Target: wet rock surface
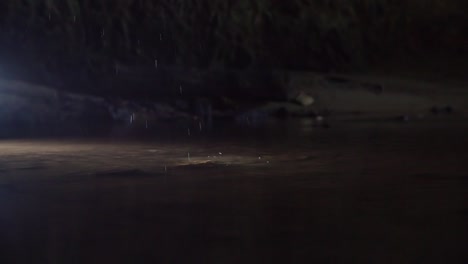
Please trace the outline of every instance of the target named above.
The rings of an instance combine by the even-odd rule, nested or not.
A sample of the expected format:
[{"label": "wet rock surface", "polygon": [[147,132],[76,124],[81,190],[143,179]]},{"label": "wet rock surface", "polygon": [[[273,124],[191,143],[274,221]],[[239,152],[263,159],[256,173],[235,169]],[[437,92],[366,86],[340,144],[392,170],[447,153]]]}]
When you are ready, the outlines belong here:
[{"label": "wet rock surface", "polygon": [[[433,116],[444,117],[453,113],[455,118],[465,116],[466,97],[449,92],[440,99],[431,98],[431,93],[422,91],[425,88],[409,89],[415,85],[387,83],[385,92],[381,83],[342,77],[311,74],[294,75],[281,73],[276,76],[271,72],[202,72],[185,70],[175,76],[186,75],[177,87],[174,75],[165,76],[172,81],[163,82],[160,96],[142,98],[137,95],[143,90],[136,89],[132,95],[127,98],[115,96],[111,97],[86,94],[78,94],[18,81],[0,80],[0,135],[7,136],[60,135],[91,135],[96,133],[107,134],[125,134],[132,130],[148,130],[175,123],[182,125],[198,127],[194,130],[210,129],[220,120],[242,123],[247,125],[263,123],[271,119],[327,117],[327,122],[320,122],[328,128],[330,112],[333,119],[377,119],[388,120],[390,116],[397,116],[397,120],[407,122],[420,119],[429,109]],[[142,72],[132,69],[127,72],[127,78],[134,81]],[[401,85],[408,88],[407,93],[399,90]],[[146,77],[142,79],[149,83],[152,80]],[[444,105],[442,101],[454,103]]]}]

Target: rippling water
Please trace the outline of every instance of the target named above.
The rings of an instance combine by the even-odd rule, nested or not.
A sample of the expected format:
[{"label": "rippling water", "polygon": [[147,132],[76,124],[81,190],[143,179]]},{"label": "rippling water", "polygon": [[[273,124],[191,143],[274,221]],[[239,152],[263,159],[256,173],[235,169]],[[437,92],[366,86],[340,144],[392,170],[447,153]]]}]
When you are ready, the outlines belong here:
[{"label": "rippling water", "polygon": [[119,138],[100,140],[2,140],[0,144],[0,263],[174,263],[338,263],[349,262],[372,263],[466,263],[468,208],[468,127],[464,121],[408,123],[370,122],[337,124],[328,129],[317,128],[307,120],[272,124],[253,128],[230,127],[222,130],[181,136],[175,130],[160,137],[126,140]]}]

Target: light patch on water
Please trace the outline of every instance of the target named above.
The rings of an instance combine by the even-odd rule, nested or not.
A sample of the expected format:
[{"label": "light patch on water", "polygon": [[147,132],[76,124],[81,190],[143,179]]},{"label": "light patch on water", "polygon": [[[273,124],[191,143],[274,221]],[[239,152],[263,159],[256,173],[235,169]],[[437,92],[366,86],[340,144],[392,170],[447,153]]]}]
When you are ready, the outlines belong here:
[{"label": "light patch on water", "polygon": [[146,150],[151,153],[155,153],[160,152],[156,149],[148,149],[150,150]]},{"label": "light patch on water", "polygon": [[[265,164],[265,161],[260,161],[254,156],[232,155],[220,155],[218,156],[207,156],[209,157],[201,156],[199,157],[191,156],[189,160],[187,159],[182,159],[175,162],[175,166],[197,165],[208,164],[227,165],[250,166],[255,166]],[[267,165],[271,161],[266,161]]]},{"label": "light patch on water", "polygon": [[85,141],[0,141],[0,181],[4,182],[50,179],[57,179],[72,176],[91,176],[101,172],[129,172],[137,170],[150,174],[166,173],[177,166],[197,165],[232,166],[251,167],[266,166],[274,157],[262,155],[263,159],[259,160],[257,154],[243,150],[238,150],[229,148],[222,152],[214,149],[205,149],[200,146],[192,144],[158,144],[152,143],[148,144],[134,143],[101,143]]}]

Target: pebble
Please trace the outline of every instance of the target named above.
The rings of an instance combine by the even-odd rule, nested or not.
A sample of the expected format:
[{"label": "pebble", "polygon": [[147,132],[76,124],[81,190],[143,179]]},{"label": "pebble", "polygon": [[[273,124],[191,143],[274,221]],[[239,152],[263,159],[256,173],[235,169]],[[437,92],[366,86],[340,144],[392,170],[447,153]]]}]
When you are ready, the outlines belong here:
[{"label": "pebble", "polygon": [[448,105],[444,107],[439,107],[435,106],[431,107],[430,111],[434,114],[450,114],[454,111],[452,106]]},{"label": "pebble", "polygon": [[444,109],[445,112],[449,114],[453,113],[453,108],[450,106],[446,106]]},{"label": "pebble", "polygon": [[300,92],[296,97],[295,100],[297,103],[303,106],[308,106],[312,105],[315,101],[313,97],[309,95],[304,92]]},{"label": "pebble", "polygon": [[410,119],[409,115],[401,115],[403,116],[398,116],[397,119],[398,121],[405,122],[409,122],[410,120]]}]

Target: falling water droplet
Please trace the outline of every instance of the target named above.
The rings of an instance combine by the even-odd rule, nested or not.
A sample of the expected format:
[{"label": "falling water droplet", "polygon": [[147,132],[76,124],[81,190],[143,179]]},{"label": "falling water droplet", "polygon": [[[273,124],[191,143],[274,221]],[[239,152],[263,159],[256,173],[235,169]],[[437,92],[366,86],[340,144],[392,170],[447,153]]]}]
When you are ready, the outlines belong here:
[{"label": "falling water droplet", "polygon": [[199,130],[202,131],[202,124],[203,123],[199,122]]},{"label": "falling water droplet", "polygon": [[155,64],[155,68],[159,67],[158,66],[158,61],[159,60],[155,59],[154,64]]},{"label": "falling water droplet", "polygon": [[190,136],[191,135],[190,130],[190,128],[188,128],[188,136]]},{"label": "falling water droplet", "polygon": [[187,157],[189,162],[191,161],[190,154],[188,151]]},{"label": "falling water droplet", "polygon": [[180,94],[182,94],[182,88],[181,84],[179,88]]}]

